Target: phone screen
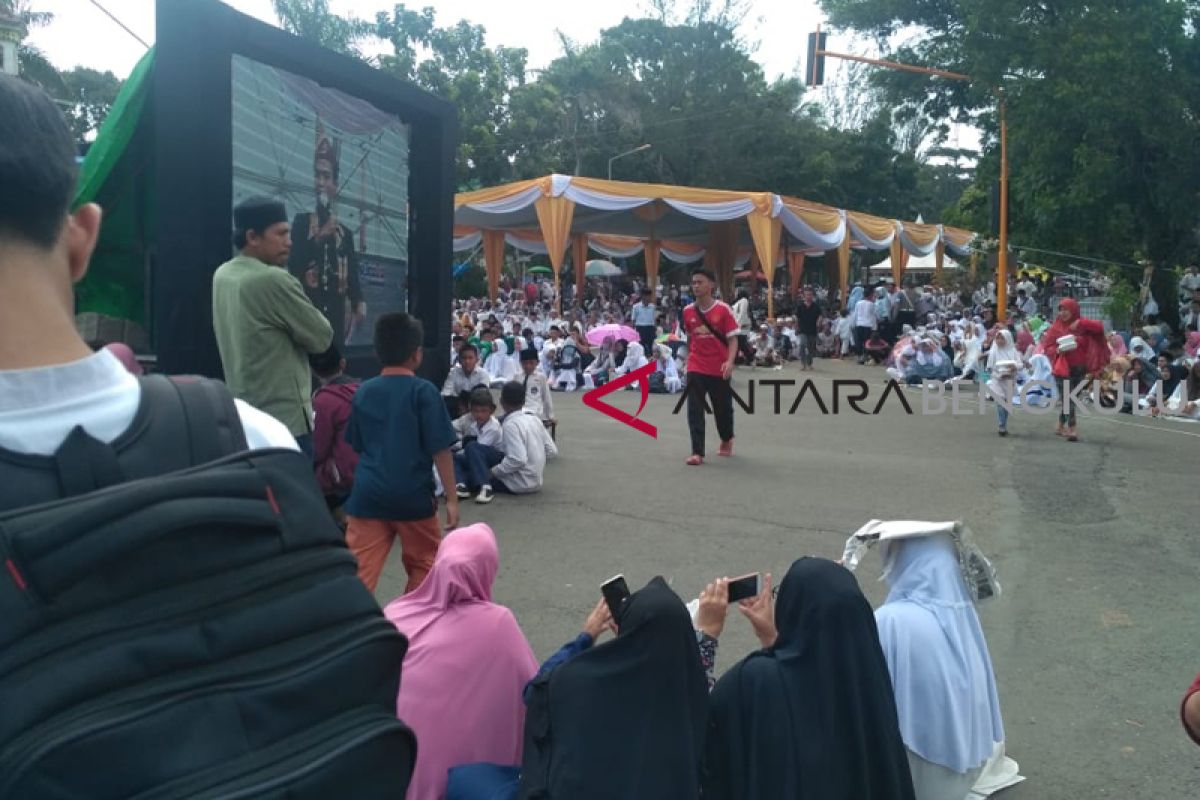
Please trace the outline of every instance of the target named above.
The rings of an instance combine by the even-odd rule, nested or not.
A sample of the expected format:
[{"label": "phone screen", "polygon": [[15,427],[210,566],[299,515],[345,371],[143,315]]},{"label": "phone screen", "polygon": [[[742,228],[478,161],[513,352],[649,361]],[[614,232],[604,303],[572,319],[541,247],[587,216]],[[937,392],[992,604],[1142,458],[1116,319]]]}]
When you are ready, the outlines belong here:
[{"label": "phone screen", "polygon": [[728,585],[728,602],[732,603],[752,598],[758,595],[761,590],[761,575],[757,572],[734,579],[731,579]]},{"label": "phone screen", "polygon": [[601,586],[602,595],[608,606],[611,614],[616,620],[623,603],[631,596],[623,575],[619,574],[604,582]]}]

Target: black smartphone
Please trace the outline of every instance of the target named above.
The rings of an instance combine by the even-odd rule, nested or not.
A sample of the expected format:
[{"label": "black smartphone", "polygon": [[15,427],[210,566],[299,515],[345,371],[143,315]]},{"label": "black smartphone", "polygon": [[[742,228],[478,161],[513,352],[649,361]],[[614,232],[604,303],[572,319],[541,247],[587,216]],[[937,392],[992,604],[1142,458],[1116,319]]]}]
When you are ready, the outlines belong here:
[{"label": "black smartphone", "polygon": [[728,581],[728,602],[733,603],[756,597],[761,591],[761,573],[753,573]]},{"label": "black smartphone", "polygon": [[614,619],[617,619],[623,603],[631,596],[623,574],[618,574],[604,582],[601,586],[602,595]]}]

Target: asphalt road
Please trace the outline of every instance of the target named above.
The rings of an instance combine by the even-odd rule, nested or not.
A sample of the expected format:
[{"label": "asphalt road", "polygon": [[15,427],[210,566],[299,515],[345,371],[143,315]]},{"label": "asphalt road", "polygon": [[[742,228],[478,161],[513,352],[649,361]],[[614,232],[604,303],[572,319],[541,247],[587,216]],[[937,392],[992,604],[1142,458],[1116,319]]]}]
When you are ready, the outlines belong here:
[{"label": "asphalt road", "polygon": [[[914,415],[893,394],[877,415],[856,414],[843,399],[836,414],[822,412],[811,394],[789,415],[798,387],[781,387],[781,415],[772,414],[771,386],[757,385],[755,415],[737,409],[735,457],[715,458],[715,430],[709,423],[709,460],[699,468],[682,464],[689,451],[685,414],[671,415],[677,396],[652,396],[640,417],[659,427],[655,440],[583,406],[580,394],[555,394],[561,457],[549,464],[544,492],[531,498],[498,497],[490,506],[462,503],[463,524],[485,520],[496,530],[502,557],[495,599],[512,608],[540,658],[577,634],[605,578],[622,571],[633,589],[661,573],[685,599],[695,596],[709,579],[760,570],[782,575],[793,559],[807,554],[838,558],[848,535],[869,519],[964,519],[997,567],[1004,596],[980,609],[998,678],[1009,751],[1028,780],[1000,795],[1007,800],[1110,797],[1182,800],[1200,795],[1200,755],[1179,727],[1179,696],[1200,668],[1200,648],[1196,643],[1200,574],[1200,425],[1132,418],[1081,417],[1079,444],[1053,436],[1054,417],[1017,414],[1006,439],[997,438],[994,414],[922,416],[920,394],[907,393]],[[812,380],[832,413],[834,380],[867,380],[871,395],[861,406],[872,410],[885,391],[882,370],[823,360],[813,372],[738,369],[734,387],[746,395],[750,380]],[[749,626],[734,610],[721,640],[718,669],[723,671],[754,646]],[[864,590],[875,605],[886,595],[874,554],[857,573]],[[378,593],[384,603],[399,592],[405,580],[395,552]],[[633,391],[607,397],[632,413],[641,397]]]}]

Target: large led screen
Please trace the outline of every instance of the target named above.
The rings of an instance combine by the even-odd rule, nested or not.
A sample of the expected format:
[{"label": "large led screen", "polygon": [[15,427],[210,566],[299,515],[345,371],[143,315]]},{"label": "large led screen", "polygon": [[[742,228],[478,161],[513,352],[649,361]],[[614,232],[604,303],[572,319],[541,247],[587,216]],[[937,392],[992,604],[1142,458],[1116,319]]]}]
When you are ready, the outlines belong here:
[{"label": "large led screen", "polygon": [[312,302],[330,319],[338,343],[351,346],[371,344],[374,319],[383,313],[408,309],[409,229],[408,199],[410,130],[398,117],[380,110],[364,100],[277,68],[235,54],[232,59],[233,204],[252,196],[269,196],[285,203],[292,225],[292,248],[287,268],[300,280]]}]

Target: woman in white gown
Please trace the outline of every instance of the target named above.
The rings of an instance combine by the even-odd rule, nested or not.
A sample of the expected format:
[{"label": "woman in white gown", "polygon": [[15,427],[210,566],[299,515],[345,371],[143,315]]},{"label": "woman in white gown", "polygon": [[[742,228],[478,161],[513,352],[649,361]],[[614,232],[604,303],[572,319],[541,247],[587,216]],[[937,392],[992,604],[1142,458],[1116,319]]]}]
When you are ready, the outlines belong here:
[{"label": "woman in white gown", "polygon": [[513,362],[508,353],[506,343],[501,337],[493,341],[493,351],[484,364],[484,369],[492,378],[491,388],[500,388],[515,377],[516,373]]},{"label": "woman in white gown", "polygon": [[[647,365],[649,363],[645,355],[644,349],[640,342],[631,342],[628,347],[625,359],[621,365],[615,369],[614,374],[620,376],[627,374]],[[638,382],[634,382],[627,388],[632,389],[640,388]]]},{"label": "woman in white gown", "polygon": [[669,348],[665,345],[660,344],[655,346],[656,364],[657,372],[662,374],[665,388],[668,393],[674,394],[682,390],[682,382],[674,359]]},{"label": "woman in white gown", "polygon": [[883,541],[881,554],[890,594],[875,614],[881,643],[891,674],[902,736],[907,747],[916,800],[964,800],[1005,737],[991,659],[973,599],[964,580],[955,543],[948,533]]}]

